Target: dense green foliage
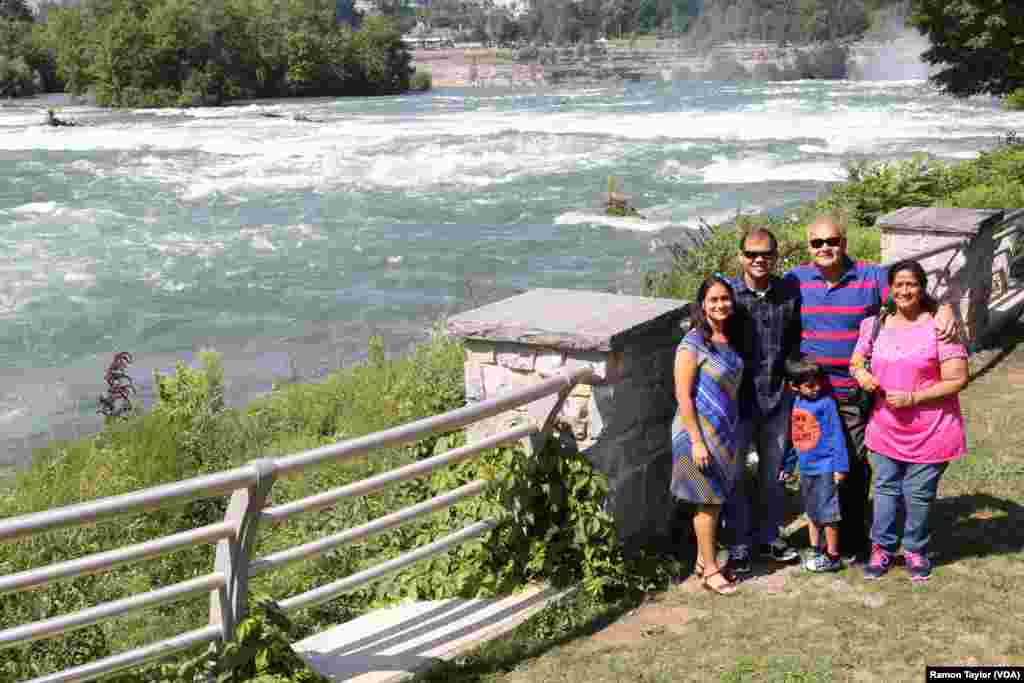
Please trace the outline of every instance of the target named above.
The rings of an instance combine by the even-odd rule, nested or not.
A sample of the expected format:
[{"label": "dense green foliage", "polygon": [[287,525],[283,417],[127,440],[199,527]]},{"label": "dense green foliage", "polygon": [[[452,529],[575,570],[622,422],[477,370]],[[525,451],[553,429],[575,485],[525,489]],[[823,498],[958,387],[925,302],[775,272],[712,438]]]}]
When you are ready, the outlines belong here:
[{"label": "dense green foliage", "polygon": [[0,97],[20,97],[58,89],[60,84],[57,78],[54,61],[45,47],[41,25],[35,23],[32,14],[21,0],[0,0]]},{"label": "dense green foliage", "polygon": [[1007,0],[914,0],[911,23],[931,41],[931,47],[921,55],[930,64],[940,65],[941,69],[931,77],[932,82],[948,93],[961,97],[978,94],[1007,95],[1024,86],[1024,13],[1019,2]]},{"label": "dense green foliage", "polygon": [[880,257],[880,234],[873,224],[879,216],[904,206],[944,206],[968,208],[1004,208],[1024,206],[1024,147],[1013,140],[972,160],[949,164],[938,162],[923,156],[901,162],[853,165],[848,169],[849,181],[837,185],[817,200],[783,216],[743,216],[719,226],[704,226],[694,239],[669,246],[673,261],[666,270],[646,274],[644,290],[649,295],[690,299],[702,281],[715,272],[739,273],[737,257],[740,235],[752,225],[763,225],[774,231],[780,246],[779,272],[810,259],[805,242],[805,227],[822,212],[836,212],[845,216],[848,224],[849,253],[856,258],[877,261]]},{"label": "dense green foliage", "polygon": [[402,44],[396,24],[382,17],[368,17],[357,31],[336,19],[336,3],[326,0],[233,0],[213,4],[190,0],[86,0],[82,4],[50,10],[45,27],[45,42],[55,55],[59,73],[72,93],[94,92],[100,104],[118,106],[168,106],[218,104],[240,98],[297,95],[367,95],[400,93],[409,89],[411,76],[410,55]]},{"label": "dense green foliage", "polygon": [[1007,108],[1014,110],[1024,110],[1024,86],[1016,89],[1005,97],[1005,104]]}]

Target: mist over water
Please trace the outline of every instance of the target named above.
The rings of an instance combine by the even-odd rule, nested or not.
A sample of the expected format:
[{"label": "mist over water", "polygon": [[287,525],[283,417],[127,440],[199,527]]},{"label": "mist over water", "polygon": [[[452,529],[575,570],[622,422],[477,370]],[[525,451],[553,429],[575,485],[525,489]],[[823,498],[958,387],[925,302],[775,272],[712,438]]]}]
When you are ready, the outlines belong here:
[{"label": "mist over water", "polygon": [[858,80],[879,81],[925,80],[930,76],[932,69],[920,56],[931,46],[928,40],[915,31],[903,28],[889,32],[883,37],[879,38],[878,43],[869,47],[855,47],[853,54],[853,68]]},{"label": "mist over water", "polygon": [[[897,159],[923,150],[950,159],[972,157],[1024,123],[1024,114],[1003,111],[987,99],[960,101],[940,97],[922,82],[644,83],[529,93],[449,89],[412,97],[261,102],[218,109],[120,111],[67,106],[59,114],[83,125],[57,129],[42,126],[42,103],[0,103],[0,429],[5,463],[23,461],[29,448],[55,436],[72,437],[99,428],[95,399],[103,390],[102,374],[115,351],[131,351],[137,359],[131,370],[144,402],[152,401],[152,374],[209,347],[223,352],[230,402],[238,406],[282,379],[314,379],[363,355],[370,334],[383,334],[394,353],[425,337],[432,323],[458,310],[532,287],[562,287],[639,293],[643,273],[665,262],[664,245],[691,229],[701,217],[716,223],[741,211],[776,210],[811,198],[842,177],[850,159]],[[608,176],[614,174],[648,220],[605,218],[600,210]]]}]

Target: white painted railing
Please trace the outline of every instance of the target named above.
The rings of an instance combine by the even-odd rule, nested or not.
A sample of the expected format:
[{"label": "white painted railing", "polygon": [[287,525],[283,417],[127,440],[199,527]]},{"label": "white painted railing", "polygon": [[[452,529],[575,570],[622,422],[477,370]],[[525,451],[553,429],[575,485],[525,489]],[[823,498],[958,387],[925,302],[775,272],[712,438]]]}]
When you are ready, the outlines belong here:
[{"label": "white painted railing", "polygon": [[[68,683],[92,680],[204,644],[229,641],[246,611],[249,579],[393,528],[483,493],[488,483],[479,479],[449,492],[389,514],[362,525],[260,558],[252,557],[259,524],[279,524],[296,515],[330,506],[344,499],[365,495],[398,482],[422,476],[439,468],[475,457],[485,450],[528,437],[544,436],[574,385],[590,379],[593,370],[581,367],[508,394],[373,434],[276,459],[259,459],[239,468],[71,506],[0,520],[0,542],[9,542],[61,528],[87,525],[114,516],[183,504],[190,500],[231,494],[224,521],[137,544],[0,577],[0,594],[27,590],[63,580],[153,558],[188,547],[217,542],[212,573],[73,613],[0,630],[0,649],[55,636],[139,610],[204,593],[210,594],[210,625],[81,666],[33,679],[30,683]],[[451,431],[552,395],[558,396],[543,425],[529,424],[509,429],[483,440],[387,472],[285,504],[267,507],[268,495],[277,478],[388,447],[410,443],[435,433]],[[500,520],[489,517],[390,560],[279,602],[286,611],[316,605],[492,530]]]}]

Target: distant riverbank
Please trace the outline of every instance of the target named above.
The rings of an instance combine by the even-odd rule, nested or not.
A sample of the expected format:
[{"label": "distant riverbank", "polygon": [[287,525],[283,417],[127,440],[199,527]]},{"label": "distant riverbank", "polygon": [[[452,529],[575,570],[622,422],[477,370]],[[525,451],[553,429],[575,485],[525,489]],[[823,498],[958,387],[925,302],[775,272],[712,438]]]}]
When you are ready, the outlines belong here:
[{"label": "distant riverbank", "polygon": [[782,46],[767,42],[725,43],[705,52],[682,48],[677,40],[649,41],[642,47],[596,44],[561,47],[524,48],[520,50],[502,48],[468,48],[420,49],[413,51],[413,66],[429,71],[435,87],[539,88],[547,85],[571,83],[590,84],[629,80],[747,80],[778,81],[835,77],[863,80],[925,79],[930,70],[919,58],[924,45],[918,37],[905,35],[895,40],[852,42],[836,48],[822,45]]}]

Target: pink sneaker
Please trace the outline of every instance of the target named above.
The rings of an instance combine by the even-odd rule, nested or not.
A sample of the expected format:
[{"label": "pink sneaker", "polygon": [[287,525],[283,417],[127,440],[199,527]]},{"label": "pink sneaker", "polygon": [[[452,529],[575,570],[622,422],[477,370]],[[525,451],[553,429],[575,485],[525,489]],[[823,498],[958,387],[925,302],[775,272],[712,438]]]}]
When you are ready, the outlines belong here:
[{"label": "pink sneaker", "polygon": [[879,579],[887,573],[893,564],[893,555],[877,544],[873,544],[871,550],[869,561],[864,569],[864,573],[865,579]]},{"label": "pink sneaker", "polygon": [[926,581],[930,578],[932,569],[932,562],[922,553],[917,553],[908,551],[904,551],[904,557],[906,565],[912,581],[917,582],[922,582]]}]

